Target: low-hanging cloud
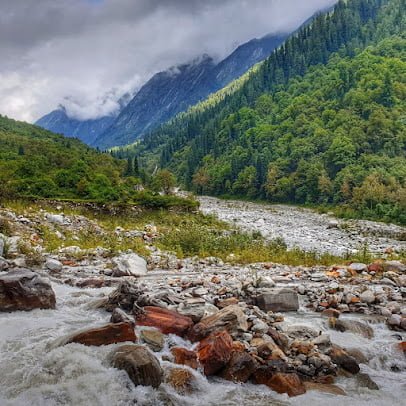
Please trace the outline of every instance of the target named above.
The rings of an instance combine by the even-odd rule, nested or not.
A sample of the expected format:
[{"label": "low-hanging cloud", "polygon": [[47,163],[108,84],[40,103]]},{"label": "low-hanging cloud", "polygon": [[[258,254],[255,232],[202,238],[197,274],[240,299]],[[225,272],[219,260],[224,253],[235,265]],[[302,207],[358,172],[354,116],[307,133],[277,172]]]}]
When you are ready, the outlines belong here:
[{"label": "low-hanging cloud", "polygon": [[114,113],[119,107],[119,101],[124,95],[134,92],[155,73],[175,65],[189,61],[206,53],[218,59],[227,55],[238,45],[255,37],[292,30],[318,10],[333,5],[337,0],[118,0],[0,0],[0,113],[22,120],[33,121],[61,104],[65,105],[69,113],[76,118],[87,119]]}]

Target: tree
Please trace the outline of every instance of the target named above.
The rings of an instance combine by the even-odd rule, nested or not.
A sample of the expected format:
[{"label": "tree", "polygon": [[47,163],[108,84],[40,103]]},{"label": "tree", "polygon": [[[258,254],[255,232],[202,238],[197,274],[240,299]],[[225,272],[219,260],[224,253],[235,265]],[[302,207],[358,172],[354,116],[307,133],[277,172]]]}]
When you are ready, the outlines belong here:
[{"label": "tree", "polygon": [[159,170],[152,180],[152,188],[157,191],[162,191],[165,195],[170,194],[172,190],[176,184],[176,179],[173,173],[166,169],[162,169],[164,170]]}]

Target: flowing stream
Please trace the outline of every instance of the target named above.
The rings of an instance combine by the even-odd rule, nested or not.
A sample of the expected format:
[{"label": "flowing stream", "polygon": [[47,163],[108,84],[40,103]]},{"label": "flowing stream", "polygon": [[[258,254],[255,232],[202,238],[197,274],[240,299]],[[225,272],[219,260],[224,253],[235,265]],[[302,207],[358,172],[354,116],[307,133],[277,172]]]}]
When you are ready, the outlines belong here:
[{"label": "flowing stream", "polygon": [[[352,405],[385,406],[400,405],[406,398],[406,357],[396,348],[399,338],[382,323],[371,324],[375,337],[369,340],[350,333],[341,333],[328,329],[325,319],[314,313],[302,309],[296,314],[286,314],[285,323],[311,326],[315,329],[329,332],[332,342],[347,348],[360,349],[369,360],[368,364],[361,364],[362,372],[367,372],[381,390],[372,390],[362,386],[355,377],[338,379],[337,385],[346,391],[347,396],[338,396],[309,390],[305,395],[290,399],[285,395],[279,395],[264,386],[234,384],[217,378],[209,380],[198,372],[192,371],[196,378],[196,392],[183,396],[164,383],[158,390],[144,387],[134,387],[126,373],[110,367],[107,361],[108,355],[117,345],[98,347],[87,347],[79,344],[57,345],[57,339],[79,329],[94,327],[107,322],[110,316],[106,311],[96,309],[92,304],[109,293],[112,288],[92,289],[81,289],[53,283],[57,299],[56,310],[36,310],[29,312],[0,313],[0,406],[56,406],[69,405],[76,406],[179,405],[254,406],[277,405]],[[169,345],[175,343],[192,349],[192,344],[174,336],[168,336],[164,350],[158,354],[159,359],[169,353]],[[226,210],[220,213],[220,217],[228,217],[229,211],[226,204]],[[162,361],[163,368],[168,362]],[[206,203],[203,208],[208,211]],[[219,204],[216,210],[219,214]]]}]

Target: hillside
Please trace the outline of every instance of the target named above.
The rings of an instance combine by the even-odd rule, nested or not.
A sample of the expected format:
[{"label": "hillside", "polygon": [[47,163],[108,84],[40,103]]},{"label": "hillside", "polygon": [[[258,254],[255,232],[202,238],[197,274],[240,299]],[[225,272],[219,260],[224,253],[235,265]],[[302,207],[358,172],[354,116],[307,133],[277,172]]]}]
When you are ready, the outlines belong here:
[{"label": "hillside", "polygon": [[[227,194],[294,203],[346,203],[363,215],[404,222],[404,201],[404,122],[404,39],[398,37],[381,42],[378,46],[359,54],[360,49],[395,34],[404,33],[403,1],[356,0],[338,3],[333,13],[319,16],[310,27],[302,28],[232,92],[224,97],[214,95],[207,101],[195,107],[152,134],[137,148],[144,165],[153,164],[159,154],[161,165],[171,167],[186,186],[200,192],[215,194]],[[371,181],[380,197],[371,199],[363,195],[363,191]]]}]

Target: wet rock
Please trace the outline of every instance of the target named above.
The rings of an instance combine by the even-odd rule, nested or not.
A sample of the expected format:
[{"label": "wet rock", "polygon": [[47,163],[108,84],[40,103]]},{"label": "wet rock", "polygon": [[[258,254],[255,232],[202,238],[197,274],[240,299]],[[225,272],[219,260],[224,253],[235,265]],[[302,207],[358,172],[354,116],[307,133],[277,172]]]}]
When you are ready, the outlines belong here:
[{"label": "wet rock", "polygon": [[20,268],[11,271],[5,274],[1,274],[0,279],[0,311],[7,312],[21,310],[31,310],[36,308],[47,309],[51,309],[55,308],[56,301],[55,294],[48,280],[29,270]]},{"label": "wet rock", "polygon": [[351,332],[362,336],[366,338],[370,339],[374,336],[373,329],[367,324],[363,322],[356,320],[347,320],[343,319],[329,318],[329,326],[334,329],[341,332]]},{"label": "wet rock", "polygon": [[330,308],[322,311],[321,314],[322,316],[330,318],[331,317],[335,318],[339,318],[340,314],[341,314],[340,311],[337,310],[332,308]]},{"label": "wet rock", "polygon": [[196,323],[200,321],[204,316],[206,308],[206,303],[204,299],[198,298],[189,298],[183,303],[178,306],[177,311],[181,314],[189,317]]},{"label": "wet rock", "polygon": [[130,341],[135,342],[137,339],[132,325],[127,323],[112,323],[99,327],[75,332],[68,336],[63,338],[58,341],[58,345],[65,345],[71,343],[76,343],[88,346],[97,346],[108,345],[117,343]]},{"label": "wet rock", "polygon": [[214,375],[224,367],[225,367],[231,358],[233,347],[233,341],[228,332],[224,330],[225,331],[215,332],[210,335],[199,343],[197,350],[198,359],[202,366],[206,376]]},{"label": "wet rock", "polygon": [[114,267],[112,276],[116,277],[127,276],[131,276],[138,277],[146,275],[147,271],[147,264],[145,260],[141,257],[133,253],[131,254],[124,254],[119,256],[112,259],[112,262]]},{"label": "wet rock", "polygon": [[192,372],[184,368],[170,368],[165,374],[165,382],[174,388],[179,394],[184,395],[189,394],[193,391],[196,384],[196,379]]},{"label": "wet rock", "polygon": [[233,352],[230,360],[226,366],[221,373],[221,377],[224,379],[235,382],[243,383],[247,382],[258,366],[257,362],[252,356],[247,353],[243,352]]},{"label": "wet rock", "polygon": [[278,312],[297,311],[299,308],[298,295],[294,290],[286,288],[286,289],[273,290],[263,294],[259,295],[256,299],[256,304],[261,310],[268,311]]},{"label": "wet rock", "polygon": [[322,346],[328,346],[331,344],[330,337],[328,334],[320,334],[320,335],[313,339],[312,342],[313,344],[321,347]]},{"label": "wet rock", "polygon": [[55,259],[49,258],[46,261],[45,265],[47,269],[53,272],[59,272],[61,271],[63,266],[61,262]]},{"label": "wet rock", "polygon": [[323,384],[315,382],[313,382],[307,381],[309,382],[304,382],[304,387],[305,385],[306,390],[311,391],[313,390],[325,393],[341,396],[345,396],[347,395],[345,391],[341,388],[335,385],[331,384]]},{"label": "wet rock", "polygon": [[334,363],[350,373],[355,374],[359,373],[360,369],[357,361],[341,348],[335,345],[333,345],[328,354]]},{"label": "wet rock", "polygon": [[82,279],[76,282],[76,286],[82,288],[90,288],[99,289],[105,286],[106,281],[104,279],[100,278],[85,278],[87,279]]},{"label": "wet rock", "polygon": [[143,313],[139,313],[136,317],[136,324],[143,326],[156,327],[164,334],[175,334],[182,337],[185,336],[193,325],[193,321],[190,317],[184,316],[174,311],[152,306],[146,306]]},{"label": "wet rock", "polygon": [[177,364],[185,365],[190,367],[191,368],[196,369],[199,367],[199,363],[197,358],[197,354],[193,351],[191,351],[187,349],[179,347],[173,347],[172,349],[171,347],[171,352],[174,357],[174,362]]},{"label": "wet rock", "polygon": [[299,377],[296,373],[284,373],[278,372],[274,374],[270,374],[263,369],[258,369],[254,375],[256,384],[263,384],[269,387],[273,390],[280,394],[287,393],[289,397],[297,396],[306,393],[306,389]]},{"label": "wet rock", "polygon": [[267,341],[259,338],[260,339],[255,339],[250,342],[252,347],[257,347],[257,351],[259,356],[264,360],[272,361],[275,360],[282,360],[286,362],[287,358],[285,354],[275,343],[271,341]]},{"label": "wet rock", "polygon": [[128,345],[117,348],[111,355],[110,354],[112,366],[119,369],[125,370],[134,384],[144,386],[151,386],[155,388],[159,387],[162,382],[163,376],[163,371],[158,360],[146,347],[137,345]]},{"label": "wet rock", "polygon": [[152,330],[142,330],[140,334],[141,339],[155,352],[158,352],[162,350],[164,345],[164,336],[160,331],[150,329]]},{"label": "wet rock", "polygon": [[363,387],[367,387],[368,389],[375,390],[379,390],[379,386],[375,383],[369,375],[365,373],[358,373],[357,376],[357,382],[359,386]]},{"label": "wet rock", "polygon": [[238,332],[243,332],[248,330],[247,317],[239,305],[232,305],[225,308],[213,315],[202,319],[198,324],[194,325],[189,334],[189,338],[193,341],[198,341],[214,332],[225,330],[227,330],[230,334]]},{"label": "wet rock", "polygon": [[126,323],[134,326],[135,325],[135,321],[121,309],[119,308],[117,308],[113,310],[110,320],[111,323]]}]

